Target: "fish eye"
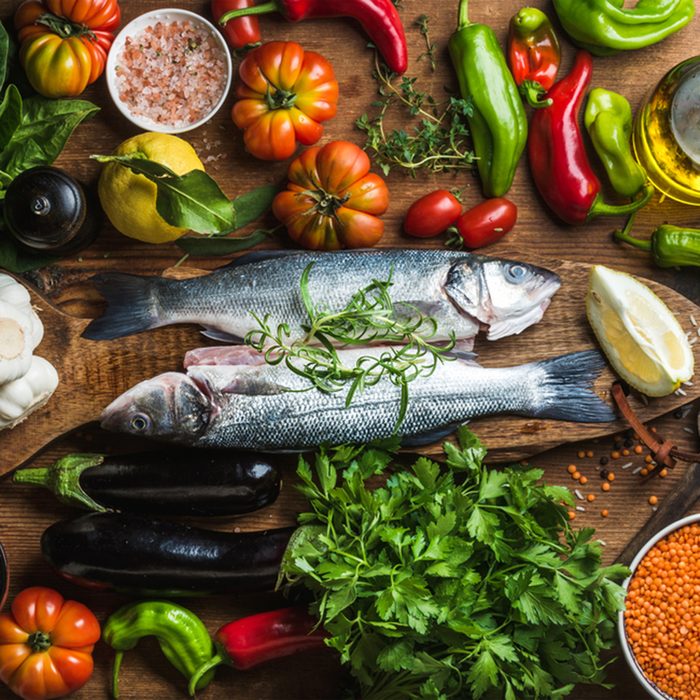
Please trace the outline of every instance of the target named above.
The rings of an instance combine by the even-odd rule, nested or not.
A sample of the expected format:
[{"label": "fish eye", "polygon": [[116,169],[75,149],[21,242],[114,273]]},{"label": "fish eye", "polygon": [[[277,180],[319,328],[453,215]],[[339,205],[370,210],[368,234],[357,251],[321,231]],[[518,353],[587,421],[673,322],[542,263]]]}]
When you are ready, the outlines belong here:
[{"label": "fish eye", "polygon": [[529,269],[523,265],[519,264],[513,264],[506,267],[505,273],[508,280],[513,283],[521,283],[527,279],[530,276]]},{"label": "fish eye", "polygon": [[130,426],[133,431],[138,432],[143,432],[149,427],[151,422],[149,417],[146,414],[138,413],[133,416],[130,422]]}]

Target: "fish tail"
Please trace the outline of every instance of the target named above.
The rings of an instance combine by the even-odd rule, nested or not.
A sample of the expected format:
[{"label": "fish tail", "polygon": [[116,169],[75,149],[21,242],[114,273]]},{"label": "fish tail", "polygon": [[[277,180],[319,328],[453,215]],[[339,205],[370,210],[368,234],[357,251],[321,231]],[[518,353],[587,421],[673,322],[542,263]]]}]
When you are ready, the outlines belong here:
[{"label": "fish tail", "polygon": [[104,297],[108,305],[102,316],[92,321],[81,335],[85,338],[95,340],[109,340],[134,334],[159,326],[158,307],[158,286],[164,281],[157,277],[145,277],[122,273],[103,273],[93,277],[92,280],[98,290]]},{"label": "fish tail", "polygon": [[616,415],[610,406],[597,396],[593,389],[594,382],[606,366],[604,358],[599,352],[594,350],[573,353],[536,363],[536,367],[544,371],[544,376],[539,387],[544,397],[534,414],[539,417],[587,423],[608,422],[616,419]]}]

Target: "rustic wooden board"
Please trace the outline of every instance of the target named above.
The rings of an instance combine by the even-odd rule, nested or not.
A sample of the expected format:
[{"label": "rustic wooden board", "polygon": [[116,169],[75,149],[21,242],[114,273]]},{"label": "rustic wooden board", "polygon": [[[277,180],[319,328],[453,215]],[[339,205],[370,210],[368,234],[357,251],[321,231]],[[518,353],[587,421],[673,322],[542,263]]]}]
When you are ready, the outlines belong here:
[{"label": "rustic wooden board", "polygon": [[[29,460],[46,445],[86,424],[97,420],[103,408],[124,391],[138,382],[163,372],[180,370],[184,352],[206,343],[194,327],[172,326],[111,341],[91,341],[80,337],[87,321],[66,315],[32,289],[34,304],[39,308],[47,333],[37,352],[52,362],[59,372],[60,384],[52,399],[42,408],[14,429],[0,432],[0,475]],[[595,340],[586,321],[583,301],[591,266],[584,263],[563,262],[550,267],[562,278],[562,285],[541,322],[519,335],[492,342],[481,339],[476,346],[480,362],[487,367],[514,366],[537,360],[595,347]],[[473,426],[496,459],[521,459],[563,443],[599,437],[617,432],[625,427],[623,423],[589,424],[506,416],[494,416],[474,421]],[[700,396],[700,383],[687,388],[686,396],[674,395],[645,404],[633,398],[633,404],[644,421],[674,410]],[[650,280],[649,285],[671,308],[684,326],[691,328],[690,315],[700,318],[700,307],[673,290]],[[597,394],[609,401],[608,391],[615,375],[608,369],[602,373],[596,384]],[[429,455],[441,455],[440,443],[418,450]],[[700,367],[700,346],[695,346],[696,361]],[[37,437],[35,428],[39,424],[42,430]]]},{"label": "rustic wooden board", "polygon": [[[608,234],[618,222],[606,217],[574,230],[550,218],[533,187],[524,158],[509,196],[519,207],[518,227],[487,252],[524,259],[535,253],[554,266],[563,259],[606,264],[665,284],[700,302],[700,281],[697,269],[661,270],[652,266],[645,252],[621,249]],[[598,527],[599,536],[606,541],[605,560],[611,562],[637,530],[654,515],[646,499],[653,494],[663,502],[677,486],[684,466],[680,465],[667,479],[642,481],[632,468],[621,470],[622,463],[643,464],[643,454],[611,463],[618,477],[609,493],[600,492],[599,458],[610,454],[612,438],[568,445],[538,456],[533,461],[546,470],[546,481],[574,487],[564,468],[574,462],[590,480],[583,492],[597,495],[596,502],[577,514],[575,525]],[[49,494],[0,481],[0,538],[6,547],[12,570],[12,596],[28,585],[50,585],[91,606],[101,620],[124,601],[123,597],[80,589],[55,577],[40,557],[39,538],[45,527],[76,512],[57,503]],[[340,83],[341,102],[338,115],[327,126],[323,141],[344,138],[361,144],[363,136],[353,128],[355,119],[370,108],[376,86],[370,75],[373,58],[356,23],[344,19],[292,24],[272,16],[261,19],[265,40],[295,40],[331,59]],[[89,285],[83,284],[90,275],[107,269],[155,275],[177,262],[182,252],[174,245],[152,246],[124,238],[106,223],[97,242],[85,251],[31,277],[60,309],[85,317],[100,311]],[[343,670],[331,655],[310,655],[281,661],[242,673],[223,668],[202,697],[219,700],[335,700],[342,696]],[[402,0],[399,8],[407,30],[410,58],[409,75],[418,77],[418,87],[440,98],[456,88],[445,45],[455,25],[456,0],[426,3],[422,0]],[[622,92],[637,110],[644,96],[669,68],[696,52],[700,42],[700,14],[682,32],[651,48],[595,60],[593,84]],[[234,196],[255,185],[283,180],[286,163],[258,163],[245,154],[239,132],[230,124],[231,97],[218,115],[205,126],[185,135],[228,195]],[[89,185],[95,183],[100,165],[88,159],[89,153],[109,153],[124,139],[139,132],[113,108],[102,78],[83,95],[102,107],[100,115],[79,127],[57,164]],[[482,201],[478,181],[473,175],[421,174],[415,180],[395,171],[386,179],[392,196],[382,246],[401,247],[409,243],[400,230],[402,216],[413,199],[437,187],[461,189],[466,207]],[[122,670],[122,700],[186,698],[181,677],[167,663],[153,640],[145,640],[127,659]],[[186,601],[213,632],[222,622],[284,603],[275,596],[218,597]],[[280,500],[269,509],[220,526],[228,528],[254,529],[292,525],[305,502],[294,490],[294,475],[288,472]],[[609,669],[614,690],[579,686],[570,696],[572,700],[644,700],[647,696],[620,660]],[[90,429],[63,439],[43,453],[37,464],[44,464],[68,452],[124,449],[129,440]],[[661,222],[699,226],[699,210],[658,198],[637,217],[635,228],[643,236]],[[503,43],[509,17],[523,5],[523,0],[471,0],[471,19],[491,25]],[[689,450],[700,447],[695,430],[698,401],[691,414],[680,420],[668,415],[654,423],[660,433]],[[72,696],[77,700],[108,699],[110,654],[102,643],[96,649],[95,675],[84,689]],[[424,46],[414,23],[420,14],[430,15],[431,36],[437,47],[438,69],[434,73],[418,58]],[[122,0],[123,23],[148,10],[168,5],[165,0]],[[27,423],[26,442],[43,441],[43,424],[39,421]],[[184,0],[177,5],[208,15],[208,0]],[[563,73],[570,67],[574,51],[562,33]],[[19,0],[0,0],[0,18],[8,20]],[[221,259],[207,259],[196,263],[210,270],[221,264]],[[551,1],[536,0],[531,3],[553,14]],[[532,346],[532,351],[547,355],[551,337],[543,347]],[[152,334],[156,352],[164,351],[155,340],[167,336]],[[15,697],[0,685],[0,699]],[[195,329],[183,345],[198,342]],[[593,458],[580,459],[577,452],[592,451]],[[610,509],[607,520],[600,516],[601,508]],[[76,395],[74,400],[89,403],[89,397]],[[427,246],[442,245],[440,240],[424,242]],[[269,246],[286,245],[282,237]],[[173,339],[173,328],[162,331]]]}]

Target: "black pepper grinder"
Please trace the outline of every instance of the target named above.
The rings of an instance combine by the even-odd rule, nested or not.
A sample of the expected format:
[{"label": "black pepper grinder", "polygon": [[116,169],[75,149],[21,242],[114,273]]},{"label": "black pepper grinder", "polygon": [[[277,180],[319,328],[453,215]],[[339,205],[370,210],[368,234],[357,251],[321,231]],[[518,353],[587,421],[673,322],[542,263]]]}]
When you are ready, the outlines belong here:
[{"label": "black pepper grinder", "polygon": [[71,254],[88,246],[96,238],[99,228],[98,206],[93,197],[88,197],[80,183],[61,169],[50,166],[39,166],[24,171],[13,180],[7,189],[3,205],[4,220],[7,230],[26,252],[49,253],[59,256]]}]

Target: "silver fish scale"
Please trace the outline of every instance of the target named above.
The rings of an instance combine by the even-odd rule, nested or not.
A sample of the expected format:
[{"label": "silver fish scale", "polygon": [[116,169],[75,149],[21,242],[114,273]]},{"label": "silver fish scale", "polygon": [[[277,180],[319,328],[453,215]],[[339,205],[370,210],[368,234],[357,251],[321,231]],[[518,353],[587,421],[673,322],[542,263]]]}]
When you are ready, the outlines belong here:
[{"label": "silver fish scale", "polygon": [[[346,391],[329,394],[313,389],[306,391],[283,391],[270,395],[255,395],[221,392],[233,377],[232,368],[198,367],[190,369],[189,374],[200,380],[204,377],[211,388],[218,411],[205,433],[196,444],[205,447],[234,447],[254,449],[296,449],[311,448],[323,443],[365,442],[390,437],[394,432],[399,410],[400,389],[387,378],[355,395],[349,407],[345,405]],[[526,365],[516,368],[486,369],[455,360],[439,366],[431,376],[414,379],[409,385],[409,403],[406,416],[398,433],[405,438],[425,435],[478,416],[502,413],[522,413],[532,415],[547,398],[541,386],[544,371],[536,365]],[[241,374],[250,377],[258,373],[265,382],[289,388],[307,387],[307,382],[282,367],[243,368]]]},{"label": "silver fish scale", "polygon": [[303,272],[310,263],[314,263],[309,278],[309,292],[315,304],[333,311],[343,309],[357,291],[369,285],[374,280],[385,281],[391,276],[390,296],[394,302],[415,303],[438,322],[439,331],[435,339],[447,339],[451,330],[460,338],[470,338],[476,335],[480,324],[472,318],[460,313],[444,292],[444,284],[450,268],[459,260],[478,261],[482,258],[459,251],[425,250],[388,250],[341,252],[331,254],[307,253],[292,254],[225,268],[203,277],[182,281],[164,280],[159,283],[157,303],[160,318],[170,323],[199,323],[241,338],[258,327],[250,312],[270,314],[269,324],[276,329],[278,324],[287,323],[293,330],[309,320],[301,301],[300,282]]}]

